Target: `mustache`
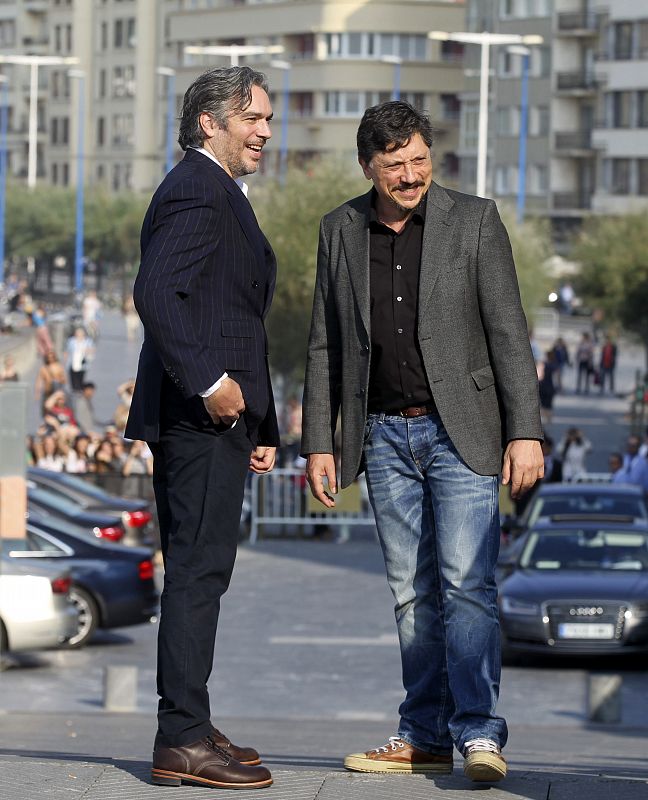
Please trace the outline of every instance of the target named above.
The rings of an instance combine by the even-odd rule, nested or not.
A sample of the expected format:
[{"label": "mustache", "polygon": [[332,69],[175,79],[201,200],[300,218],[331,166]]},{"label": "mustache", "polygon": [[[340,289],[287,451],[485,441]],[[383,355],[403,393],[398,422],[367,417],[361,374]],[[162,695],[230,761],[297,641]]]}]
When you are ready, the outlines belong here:
[{"label": "mustache", "polygon": [[399,190],[405,190],[415,188],[423,187],[425,183],[419,182],[415,182],[413,183],[400,183],[397,188]]}]

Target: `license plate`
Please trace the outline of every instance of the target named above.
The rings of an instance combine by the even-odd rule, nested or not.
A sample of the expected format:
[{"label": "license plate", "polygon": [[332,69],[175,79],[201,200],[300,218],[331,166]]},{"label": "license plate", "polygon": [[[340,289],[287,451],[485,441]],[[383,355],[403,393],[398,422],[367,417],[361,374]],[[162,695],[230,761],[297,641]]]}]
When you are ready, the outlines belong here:
[{"label": "license plate", "polygon": [[598,623],[560,623],[558,631],[559,637],[567,639],[614,639],[614,628],[613,624]]}]

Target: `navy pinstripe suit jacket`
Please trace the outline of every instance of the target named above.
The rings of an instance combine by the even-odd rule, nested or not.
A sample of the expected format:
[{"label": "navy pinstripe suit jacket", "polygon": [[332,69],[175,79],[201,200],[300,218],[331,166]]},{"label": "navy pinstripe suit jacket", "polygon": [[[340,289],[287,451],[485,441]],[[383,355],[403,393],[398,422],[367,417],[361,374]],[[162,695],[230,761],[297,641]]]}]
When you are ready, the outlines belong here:
[{"label": "navy pinstripe suit jacket", "polygon": [[[198,393],[207,390],[225,371],[240,384],[246,406],[246,420],[252,443],[279,445],[278,429],[267,361],[267,339],[263,321],[270,307],[276,276],[276,263],[272,249],[260,230],[251,207],[238,185],[223,169],[206,156],[190,148],[181,162],[167,174],[153,197],[143,223],[141,238],[141,263],[134,288],[134,302],[146,330],[140,357],[134,394],[125,436],[155,442],[159,439],[161,401],[170,392],[178,396],[172,399],[198,410],[209,420]],[[163,385],[164,372],[170,380]]]}]

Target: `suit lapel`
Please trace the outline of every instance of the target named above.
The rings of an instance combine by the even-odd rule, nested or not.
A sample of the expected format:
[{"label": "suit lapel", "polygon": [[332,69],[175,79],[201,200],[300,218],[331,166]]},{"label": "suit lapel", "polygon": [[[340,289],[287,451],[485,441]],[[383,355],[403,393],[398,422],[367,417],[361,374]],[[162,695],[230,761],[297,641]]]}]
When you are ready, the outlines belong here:
[{"label": "suit lapel", "polygon": [[363,324],[368,335],[370,334],[370,273],[369,250],[370,241],[369,234],[369,213],[371,197],[371,191],[363,197],[363,202],[357,207],[348,207],[349,221],[342,227],[341,232],[344,251],[355,298]]},{"label": "suit lapel", "polygon": [[418,316],[419,320],[424,318],[438,277],[443,267],[450,259],[453,242],[453,232],[455,221],[451,213],[454,202],[442,187],[433,182],[429,188],[426,209],[426,215],[422,246],[419,282],[419,299]]}]

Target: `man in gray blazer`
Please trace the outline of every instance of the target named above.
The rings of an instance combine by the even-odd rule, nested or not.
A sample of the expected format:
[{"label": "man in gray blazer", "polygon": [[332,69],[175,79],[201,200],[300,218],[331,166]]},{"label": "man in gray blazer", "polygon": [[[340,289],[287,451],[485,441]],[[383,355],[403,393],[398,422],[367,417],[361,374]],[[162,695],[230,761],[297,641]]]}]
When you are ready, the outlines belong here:
[{"label": "man in gray blazer", "polygon": [[345,758],[347,769],[371,772],[451,773],[453,744],[465,758],[464,771],[473,780],[495,781],[507,775],[501,751],[507,740],[506,722],[496,714],[501,662],[494,570],[499,546],[498,475],[517,498],[544,474],[537,382],[509,241],[494,202],[444,189],[432,181],[430,120],[407,103],[394,101],[367,109],[358,129],[358,161],[374,188],[327,214],[321,223],[316,282],[304,394],[302,453],[308,457],[307,476],[314,496],[331,508],[338,485],[333,440],[341,411],[341,487],[349,485],[364,468],[394,599],[405,691],[398,732],[384,746]]}]

